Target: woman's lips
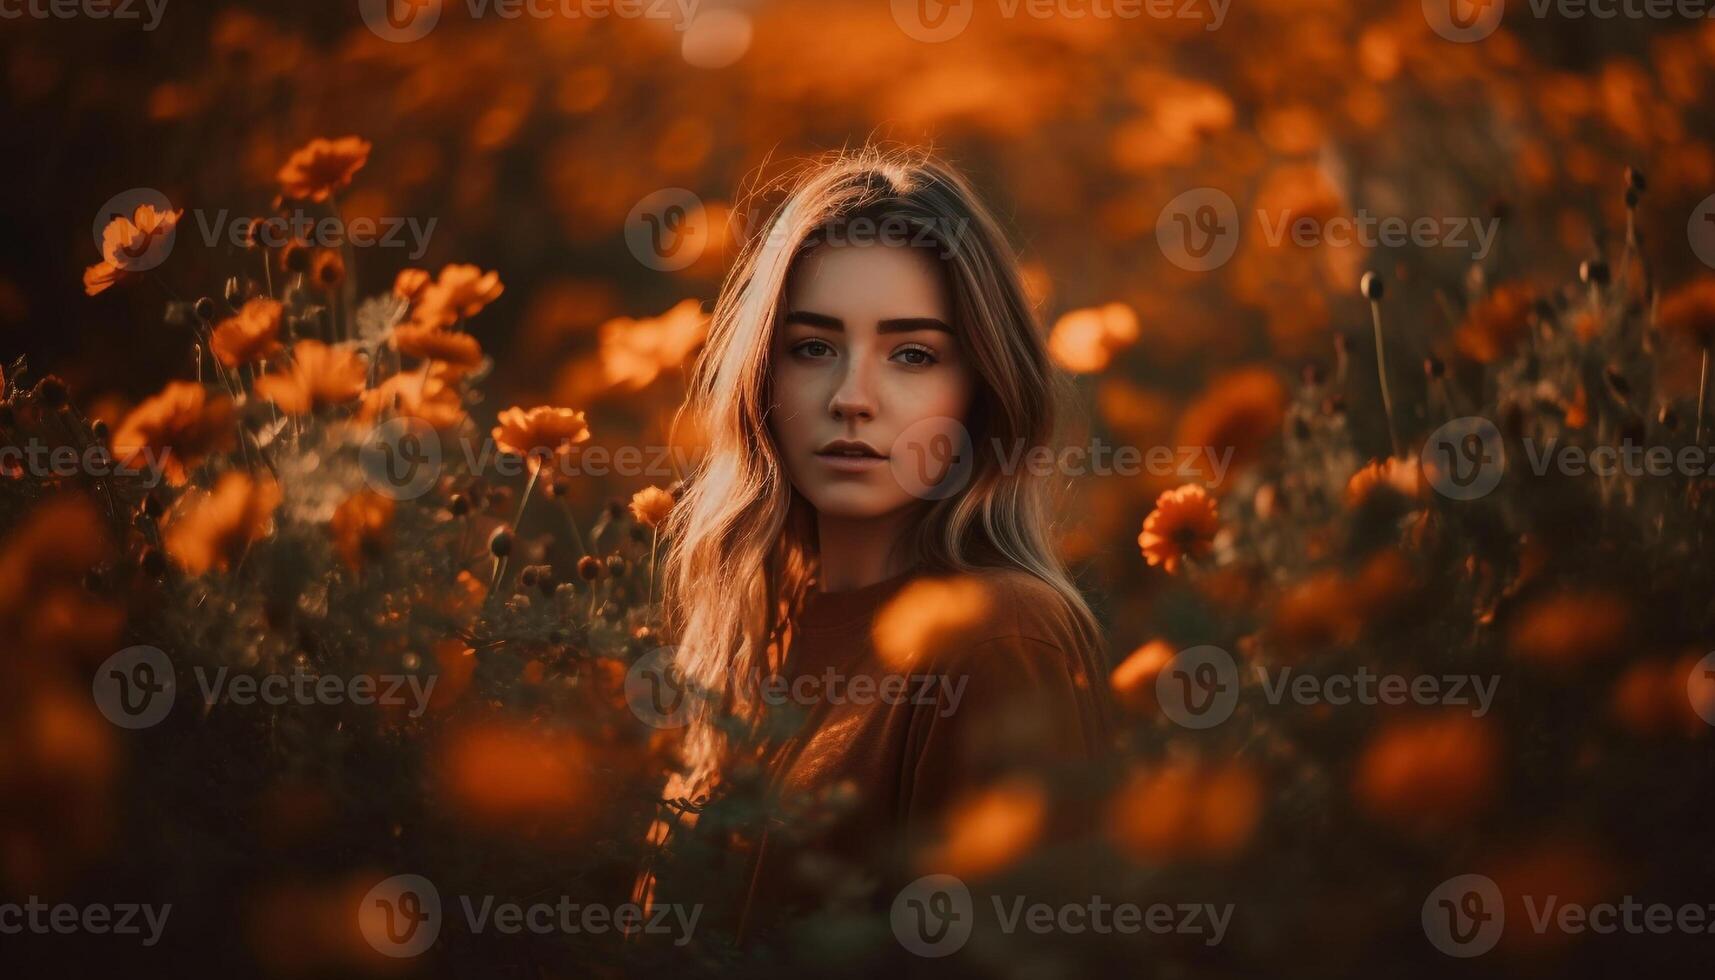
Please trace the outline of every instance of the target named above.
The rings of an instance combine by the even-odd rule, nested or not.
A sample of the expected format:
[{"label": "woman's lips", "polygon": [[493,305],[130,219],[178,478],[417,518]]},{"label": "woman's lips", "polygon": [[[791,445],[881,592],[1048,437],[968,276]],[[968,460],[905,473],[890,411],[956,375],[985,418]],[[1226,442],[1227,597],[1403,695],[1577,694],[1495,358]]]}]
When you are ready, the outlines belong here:
[{"label": "woman's lips", "polygon": [[816,457],[836,472],[856,474],[863,473],[887,464],[887,459],[883,457],[834,453],[816,453]]}]

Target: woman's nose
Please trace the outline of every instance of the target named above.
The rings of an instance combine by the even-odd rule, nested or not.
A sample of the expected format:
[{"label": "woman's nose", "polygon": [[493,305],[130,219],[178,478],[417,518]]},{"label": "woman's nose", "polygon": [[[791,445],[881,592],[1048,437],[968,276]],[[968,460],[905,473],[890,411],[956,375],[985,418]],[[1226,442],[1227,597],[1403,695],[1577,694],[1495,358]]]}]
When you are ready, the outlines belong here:
[{"label": "woman's nose", "polygon": [[875,407],[867,372],[859,359],[853,358],[844,371],[830,401],[829,408],[834,418],[842,420],[853,418],[873,419]]}]

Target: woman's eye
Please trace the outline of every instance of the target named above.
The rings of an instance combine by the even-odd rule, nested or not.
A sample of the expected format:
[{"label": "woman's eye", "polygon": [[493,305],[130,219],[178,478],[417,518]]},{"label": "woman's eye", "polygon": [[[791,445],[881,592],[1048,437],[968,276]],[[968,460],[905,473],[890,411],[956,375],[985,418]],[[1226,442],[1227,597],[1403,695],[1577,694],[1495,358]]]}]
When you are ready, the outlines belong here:
[{"label": "woman's eye", "polygon": [[819,339],[810,339],[793,348],[793,353],[815,357],[822,356],[822,350],[832,352],[832,346]]},{"label": "woman's eye", "polygon": [[914,366],[926,366],[937,363],[938,359],[932,351],[926,348],[918,347],[908,347],[900,350],[895,356],[906,358],[905,362]]}]

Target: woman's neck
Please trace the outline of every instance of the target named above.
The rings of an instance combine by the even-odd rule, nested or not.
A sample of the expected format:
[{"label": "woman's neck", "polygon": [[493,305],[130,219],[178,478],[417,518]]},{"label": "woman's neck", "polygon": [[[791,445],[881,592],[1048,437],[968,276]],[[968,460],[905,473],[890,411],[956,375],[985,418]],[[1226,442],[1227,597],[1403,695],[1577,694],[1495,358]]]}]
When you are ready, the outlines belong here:
[{"label": "woman's neck", "polygon": [[818,513],[816,520],[819,557],[818,590],[824,592],[843,592],[871,585],[907,571],[912,563],[904,548],[896,548],[915,516],[913,509],[908,507],[880,517],[855,519],[828,516]]}]

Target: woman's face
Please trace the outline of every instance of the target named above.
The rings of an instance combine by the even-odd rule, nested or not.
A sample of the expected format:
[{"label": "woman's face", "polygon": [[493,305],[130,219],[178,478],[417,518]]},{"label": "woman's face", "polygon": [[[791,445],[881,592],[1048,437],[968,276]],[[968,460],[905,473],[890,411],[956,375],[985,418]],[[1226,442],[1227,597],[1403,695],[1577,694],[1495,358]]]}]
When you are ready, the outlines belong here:
[{"label": "woman's face", "polygon": [[[797,260],[789,278],[783,316],[770,348],[774,402],[769,424],[793,484],[821,515],[854,519],[879,517],[941,493],[935,487],[952,462],[946,447],[967,445],[963,425],[976,383],[975,371],[954,336],[951,301],[938,258],[925,248],[873,243],[819,247]],[[860,446],[837,446],[840,439]],[[856,447],[864,456],[846,455]]]}]

